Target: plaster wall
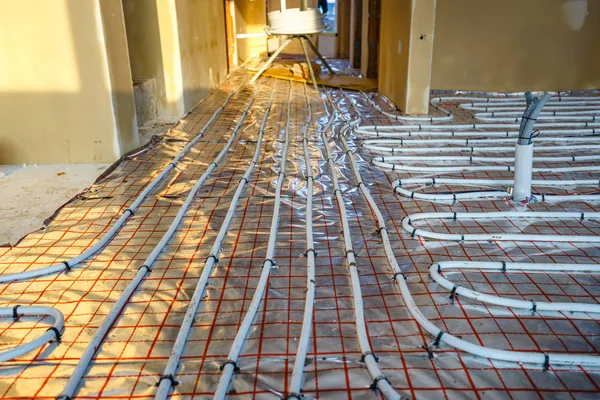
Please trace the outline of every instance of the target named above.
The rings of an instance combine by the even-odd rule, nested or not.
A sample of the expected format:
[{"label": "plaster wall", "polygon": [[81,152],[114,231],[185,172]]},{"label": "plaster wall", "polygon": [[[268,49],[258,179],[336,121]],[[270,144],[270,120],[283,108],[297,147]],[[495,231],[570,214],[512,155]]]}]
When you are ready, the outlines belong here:
[{"label": "plaster wall", "polygon": [[89,163],[111,162],[136,146],[137,138],[131,81],[124,43],[122,21],[117,16],[118,6],[97,0],[80,1],[68,0],[0,0],[0,115],[0,163]]},{"label": "plaster wall", "polygon": [[438,0],[436,15],[436,36],[434,46],[431,88],[449,90],[455,89],[497,91],[600,89],[600,52],[597,47],[600,36],[600,1],[592,0],[502,0]]}]

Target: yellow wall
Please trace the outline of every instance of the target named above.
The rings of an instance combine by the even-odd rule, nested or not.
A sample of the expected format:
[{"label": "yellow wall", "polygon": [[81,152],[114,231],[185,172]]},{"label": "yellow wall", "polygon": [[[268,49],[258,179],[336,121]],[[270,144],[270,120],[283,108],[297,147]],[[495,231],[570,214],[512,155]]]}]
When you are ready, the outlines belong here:
[{"label": "yellow wall", "polygon": [[600,88],[600,49],[598,43],[600,36],[600,1],[546,0],[438,0],[431,89],[455,89],[501,91],[550,90],[585,89]]},{"label": "yellow wall", "polygon": [[379,63],[379,91],[395,103],[398,108],[410,114],[426,114],[428,110],[430,84],[431,59],[434,37],[435,12],[436,0],[382,0]]},{"label": "yellow wall", "polygon": [[132,88],[123,83],[127,80],[131,81],[126,58],[122,59],[126,51],[123,38],[118,40],[120,19],[104,13],[116,12],[114,6],[97,0],[78,1],[58,0],[0,0],[0,119],[3,125],[0,131],[0,163],[63,163],[112,162],[138,144],[135,126],[135,113],[131,112],[133,99]]},{"label": "yellow wall", "polygon": [[159,117],[181,116],[227,76],[227,53],[225,30],[224,3],[218,0],[123,0],[132,71],[134,79],[155,79],[157,94],[157,106]]},{"label": "yellow wall", "polygon": [[214,88],[220,84],[227,76],[227,49],[225,27],[224,2],[220,0],[177,0],[176,2],[182,75],[183,81],[184,106],[187,111],[195,105]]}]

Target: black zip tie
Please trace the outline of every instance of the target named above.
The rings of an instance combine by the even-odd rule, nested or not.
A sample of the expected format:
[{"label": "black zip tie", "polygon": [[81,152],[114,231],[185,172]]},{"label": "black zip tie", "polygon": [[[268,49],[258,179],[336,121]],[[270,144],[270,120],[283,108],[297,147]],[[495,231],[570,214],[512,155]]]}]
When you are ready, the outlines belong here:
[{"label": "black zip tie", "polygon": [[457,219],[457,214],[455,211],[453,214],[453,220],[456,221]]},{"label": "black zip tie", "polygon": [[465,238],[465,237],[464,233],[462,236],[461,234],[461,238],[460,242],[464,242]]},{"label": "black zip tie", "polygon": [[545,202],[545,194],[542,193],[541,195],[542,197],[542,202]]},{"label": "black zip tie", "polygon": [[357,188],[360,188],[361,185],[364,185],[364,183],[362,180],[357,184]]},{"label": "black zip tie", "polygon": [[266,262],[270,262],[271,263],[271,267],[276,266],[276,262],[272,259],[266,259],[263,263],[263,267],[265,266]]},{"label": "black zip tie", "polygon": [[63,261],[62,263],[64,264],[67,271],[71,271],[72,269],[70,265],[69,265],[67,261]]},{"label": "black zip tie", "polygon": [[412,232],[411,231],[411,236],[409,237],[414,238],[415,236],[415,234],[417,230],[417,228],[414,228]]},{"label": "black zip tie", "polygon": [[432,186],[435,186],[436,182],[436,179],[434,178],[432,178]]},{"label": "black zip tie", "polygon": [[424,345],[420,347],[426,351],[427,351],[428,355],[428,359],[432,360],[434,358],[434,354],[433,352],[428,346]]},{"label": "black zip tie", "polygon": [[56,397],[56,400],[72,400],[72,398],[70,396],[66,395],[60,395]]},{"label": "black zip tie", "polygon": [[455,285],[451,291],[449,298],[453,303],[455,298],[455,297],[459,295],[456,294],[457,289],[461,286],[459,285]]},{"label": "black zip tie", "polygon": [[379,360],[379,359],[372,351],[368,351],[364,353],[363,353],[361,357],[360,362],[363,363],[365,362],[365,358],[370,355],[373,356],[373,357],[377,363]]},{"label": "black zip tie", "polygon": [[247,183],[245,184],[249,183],[248,179],[246,177],[242,177],[239,181],[240,184],[243,180],[244,181]]},{"label": "black zip tie", "polygon": [[224,370],[225,366],[229,364],[233,365],[234,369],[234,372],[239,372],[240,370],[240,369],[235,361],[231,360],[227,360],[220,366],[219,370],[222,371]]},{"label": "black zip tie", "polygon": [[311,251],[316,258],[318,254],[314,249],[315,248],[309,248],[309,250],[308,248],[304,254],[304,255],[306,258]]},{"label": "black zip tie", "polygon": [[294,399],[301,400],[305,397],[303,395],[298,393],[292,392],[293,393],[289,393],[288,396],[285,397],[285,400],[289,400]]},{"label": "black zip tie", "polygon": [[50,343],[53,339],[54,340],[58,343],[60,343],[61,339],[61,335],[62,336],[58,329],[55,327],[49,327],[46,332],[51,331],[53,331],[55,336],[55,338],[50,340]]},{"label": "black zip tie", "polygon": [[532,303],[532,308],[531,310],[534,314],[537,310],[537,305],[535,301],[534,300],[530,300]]},{"label": "black zip tie", "polygon": [[308,183],[308,181],[309,179],[313,181],[314,183],[314,178],[311,174],[311,176],[306,176],[305,179]]},{"label": "black zip tie", "polygon": [[124,211],[125,212],[129,211],[130,215],[130,216],[135,214],[135,212],[131,209],[129,208]]},{"label": "black zip tie", "polygon": [[339,188],[338,188],[334,190],[334,194],[335,196],[337,191],[338,192],[339,191],[341,196],[342,192]]},{"label": "black zip tie", "polygon": [[506,273],[507,270],[506,263],[505,261],[502,261],[502,265],[501,272]]},{"label": "black zip tie", "polygon": [[389,231],[386,226],[382,227],[381,227],[375,231],[376,234],[380,236],[381,236],[381,233],[384,229],[389,235]]},{"label": "black zip tie", "polygon": [[457,199],[456,196],[456,194],[453,194],[453,203],[451,204],[455,204]]},{"label": "black zip tie", "polygon": [[580,219],[582,222],[585,218],[584,214],[582,211],[580,218]]},{"label": "black zip tie", "polygon": [[392,281],[397,282],[397,278],[398,276],[402,276],[406,282],[407,278],[406,275],[402,272],[396,272],[393,277],[392,280]]},{"label": "black zip tie", "polygon": [[153,270],[147,265],[143,265],[140,267],[139,268],[140,271],[142,268],[146,268],[147,272],[151,272]]},{"label": "black zip tie", "polygon": [[375,390],[379,387],[378,386],[379,381],[384,380],[390,383],[388,378],[384,375],[380,375],[374,379],[372,385],[371,383],[370,388],[371,390]]},{"label": "black zip tie", "polygon": [[17,305],[13,307],[13,310],[12,317],[15,323],[19,318],[19,316],[17,311],[20,306],[21,305]]},{"label": "black zip tie", "polygon": [[179,386],[180,382],[175,380],[174,376],[171,374],[167,374],[169,375],[164,375],[160,377],[159,381],[154,385],[158,388],[163,380],[167,380],[170,381],[171,387]]},{"label": "black zip tie", "polygon": [[392,164],[392,171],[395,171],[396,164]]},{"label": "black zip tie", "polygon": [[174,168],[178,165],[174,162],[170,162],[169,164],[173,166]]},{"label": "black zip tie", "polygon": [[439,348],[440,345],[440,341],[442,337],[446,332],[444,331],[440,331],[438,335],[436,337],[433,343],[433,347],[434,346]]},{"label": "black zip tie", "polygon": [[550,359],[549,354],[544,354],[544,360],[543,369],[544,371],[548,371],[550,367]]},{"label": "black zip tie", "polygon": [[348,249],[350,250],[347,250],[345,254],[346,256],[347,257],[349,253],[353,253],[356,258],[356,252],[352,249]]},{"label": "black zip tie", "polygon": [[410,199],[414,199],[415,192],[413,192],[415,191],[411,192]]},{"label": "black zip tie", "polygon": [[214,255],[213,254],[209,255],[205,260],[205,263],[208,262],[209,259],[212,258],[214,259],[215,263],[218,263],[219,262],[219,258],[218,258]]}]

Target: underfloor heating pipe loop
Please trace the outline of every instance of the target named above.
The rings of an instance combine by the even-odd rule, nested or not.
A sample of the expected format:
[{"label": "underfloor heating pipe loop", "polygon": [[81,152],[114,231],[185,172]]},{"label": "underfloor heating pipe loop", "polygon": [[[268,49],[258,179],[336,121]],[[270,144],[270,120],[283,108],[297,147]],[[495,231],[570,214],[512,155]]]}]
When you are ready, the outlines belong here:
[{"label": "underfloor heating pipe loop", "polygon": [[[491,199],[509,199],[511,196],[508,189],[500,190],[477,190],[460,192],[440,193],[425,193],[421,192],[416,189],[406,189],[411,185],[429,185],[432,187],[439,185],[450,185],[480,187],[493,187],[502,186],[509,187],[514,184],[514,180],[470,179],[432,178],[408,178],[393,181],[392,187],[395,193],[411,199],[433,201],[449,201],[453,203],[460,200]],[[587,186],[596,188],[600,187],[600,180],[594,179],[592,180],[532,180],[532,186],[564,188],[567,189],[571,187],[583,187]],[[570,194],[566,195],[544,194],[534,193],[532,197],[536,201],[551,202],[574,201],[596,201],[600,200],[600,193],[594,194]]]},{"label": "underfloor heating pipe loop", "polygon": [[243,84],[231,92],[226,98],[224,102],[213,114],[209,120],[200,131],[146,186],[131,205],[124,211],[112,227],[92,246],[77,256],[67,260],[45,267],[12,274],[0,275],[0,283],[6,283],[18,280],[24,280],[72,269],[76,265],[86,260],[104,248],[120,230],[146,199],[146,198],[155,188],[178,164],[191,148],[197,144],[199,140],[203,138],[207,131],[213,124],[217,118],[230,102],[232,98],[241,88]]},{"label": "underfloor heating pipe loop", "polygon": [[410,233],[411,237],[421,237],[439,240],[460,241],[517,241],[550,242],[593,243],[600,243],[600,235],[590,235],[528,234],[499,233],[495,234],[472,234],[438,233],[413,226],[414,221],[437,219],[450,219],[455,221],[468,220],[494,220],[512,218],[539,218],[565,220],[574,219],[581,221],[600,219],[600,212],[530,212],[510,211],[508,212],[488,212],[476,213],[436,212],[412,214],[404,218],[402,222],[403,229]]},{"label": "underfloor heating pipe loop", "polygon": [[[414,319],[434,338],[437,345],[444,343],[459,350],[478,356],[490,359],[520,363],[540,365],[546,368],[553,364],[580,366],[600,366],[600,357],[583,354],[558,354],[535,352],[509,351],[476,345],[453,335],[449,332],[443,331],[434,324],[422,313],[411,295],[407,282],[407,278],[397,263],[389,240],[383,240],[386,256],[393,272],[393,280],[398,286],[404,302]],[[372,206],[372,211],[380,222],[379,229],[382,235],[382,239],[387,236],[387,229],[383,229],[385,225],[381,212],[375,201],[368,201],[369,206]],[[545,269],[557,268],[549,266]],[[526,264],[520,267],[527,268]],[[560,268],[565,268],[563,264]]]},{"label": "underfloor heating pipe loop", "polygon": [[427,122],[431,123],[440,122],[445,122],[453,120],[454,116],[447,110],[441,107],[436,105],[432,102],[430,103],[432,107],[446,115],[442,117],[410,116],[405,116],[392,113],[388,112],[384,110],[365,93],[366,92],[361,91],[361,93],[366,100],[378,111],[382,114],[390,118],[394,119],[398,121],[417,122]]},{"label": "underfloor heating pipe loop", "polygon": [[[379,125],[366,125],[353,128],[353,132],[364,136],[393,138],[398,137],[427,136],[460,136],[485,135],[506,137],[513,136],[518,136],[518,130],[521,125],[517,123],[505,124],[494,123],[492,124],[450,124],[430,125],[414,124],[381,126]],[[559,123],[544,122],[535,124],[541,134],[563,134],[574,133],[573,128],[578,128],[583,129],[578,133],[600,133],[600,122],[575,122]],[[488,132],[460,132],[471,130],[488,130],[491,129],[501,129],[510,131]],[[547,132],[546,128],[559,128]]]},{"label": "underfloor heating pipe loop", "polygon": [[551,96],[548,92],[540,97],[533,97],[530,92],[526,92],[527,107],[523,114],[521,121],[519,135],[516,145],[515,156],[514,187],[513,185],[512,196],[513,201],[522,202],[527,202],[531,197],[531,190],[532,180],[534,136],[536,135],[533,130],[536,121],[544,106],[549,100]]},{"label": "underfloor heating pipe loop", "polygon": [[[426,140],[405,140],[401,139],[383,140],[374,139],[376,140],[364,140],[359,147],[375,152],[386,153],[414,153],[419,154],[430,153],[434,154],[451,152],[476,154],[483,153],[507,153],[514,152],[516,146],[474,146],[475,143],[480,143],[485,140],[472,140],[452,142],[448,140],[436,140],[432,139]],[[564,151],[569,153],[579,151],[600,150],[600,145],[593,144],[583,147],[580,145],[558,145],[536,146],[536,151],[551,151],[553,152]],[[439,142],[449,144],[459,143],[458,144],[468,143],[472,145],[467,147],[413,147],[412,144],[433,144]],[[590,142],[597,143],[599,138],[590,136]],[[389,144],[392,146],[381,146],[381,144]],[[537,138],[536,142],[540,141],[544,138]],[[514,142],[514,139],[510,139],[506,142]],[[395,146],[400,145],[400,147]]]},{"label": "underfloor heating pipe loop", "polygon": [[560,302],[551,302],[517,299],[487,294],[464,287],[455,284],[443,276],[443,271],[452,270],[464,272],[471,271],[492,271],[506,273],[518,273],[539,272],[548,274],[565,274],[578,273],[583,274],[600,273],[600,265],[594,264],[553,264],[537,263],[533,264],[504,262],[474,262],[452,261],[442,261],[431,265],[429,271],[431,278],[449,291],[453,291],[456,295],[486,303],[505,307],[529,310],[536,312],[542,311],[563,312],[577,312],[600,313],[600,304],[594,303]]},{"label": "underfloor heating pipe loop", "polygon": [[271,270],[275,265],[274,256],[281,204],[281,194],[285,179],[285,175],[290,139],[290,134],[292,98],[292,83],[290,83],[289,97],[288,101],[286,122],[284,134],[285,138],[280,164],[280,170],[278,174],[274,205],[266,254],[259,280],[249,307],[237,332],[226,362],[221,365],[221,376],[216,390],[214,395],[214,399],[225,399],[233,375],[238,369],[237,362],[247,336],[255,317],[265,292]]},{"label": "underfloor heating pipe loop", "polygon": [[218,264],[222,246],[233,218],[240,199],[257,164],[261,153],[262,143],[269,115],[271,110],[274,90],[271,86],[269,101],[260,126],[255,149],[252,160],[243,176],[239,181],[237,188],[233,196],[226,215],[212,247],[210,254],[206,259],[202,271],[180,327],[167,364],[159,381],[155,399],[166,399],[174,385],[179,361],[185,350],[186,342],[192,327],[196,313],[199,307],[209,280],[215,266]]},{"label": "underfloor heating pipe loop", "polygon": [[[310,159],[309,140],[308,133],[313,119],[312,106],[306,88],[304,84],[304,94],[307,105],[308,116],[302,130],[302,137],[305,166],[305,175],[307,188],[306,201],[306,252],[305,252],[307,272],[306,295],[302,326],[297,349],[289,388],[288,399],[301,398],[303,372],[309,346],[312,327],[312,323],[314,311],[314,303],[316,291],[316,264],[315,260],[316,256],[314,239],[313,234],[313,206],[314,174]],[[328,120],[327,126],[333,123],[333,117]]]},{"label": "underfloor heating pipe loop", "polygon": [[[327,144],[328,142],[324,132],[322,132],[322,137],[325,144],[325,156],[328,161],[331,172],[334,191],[342,226],[347,266],[350,274],[354,305],[355,315],[355,321],[360,350],[363,355],[363,360],[373,380],[372,387],[380,390],[387,399],[400,400],[401,396],[397,393],[379,367],[377,358],[372,351],[369,340],[364,313],[364,309],[361,285],[356,263],[355,252],[353,248],[350,229],[345,204],[339,184],[337,175],[338,171]],[[332,114],[336,113],[335,106],[340,106],[333,101],[328,91],[325,90],[326,99],[332,110]],[[353,120],[347,119],[344,130],[349,130],[352,125],[360,122],[360,118]],[[345,149],[352,165],[353,171],[357,172],[353,153]],[[358,187],[365,187],[364,183],[359,175],[355,175]],[[340,135],[343,144],[345,142],[344,135]],[[350,99],[350,103],[354,107],[353,103]],[[343,117],[345,113],[340,113]],[[385,234],[388,232],[381,232]]]},{"label": "underfloor heating pipe loop", "polygon": [[254,94],[239,119],[227,142],[219,154],[208,166],[205,171],[192,188],[166,232],[139,269],[137,273],[115,303],[96,331],[90,342],[82,354],[63,391],[56,399],[72,399],[78,385],[105,336],[111,328],[143,279],[151,272],[153,263],[167,244],[185,215],[188,208],[195,197],[197,192],[206,181],[212,172],[219,164],[228,151],[245,121],[256,95],[256,88]]},{"label": "underfloor heating pipe loop", "polygon": [[46,330],[43,334],[36,338],[12,348],[6,350],[0,351],[0,362],[4,362],[21,356],[32,351],[42,347],[46,344],[54,341],[59,342],[61,337],[64,326],[64,316],[59,310],[52,307],[42,306],[23,306],[17,305],[12,307],[4,307],[0,308],[0,318],[11,317],[16,324],[18,319],[23,316],[37,316],[50,317],[54,320],[52,326]]}]

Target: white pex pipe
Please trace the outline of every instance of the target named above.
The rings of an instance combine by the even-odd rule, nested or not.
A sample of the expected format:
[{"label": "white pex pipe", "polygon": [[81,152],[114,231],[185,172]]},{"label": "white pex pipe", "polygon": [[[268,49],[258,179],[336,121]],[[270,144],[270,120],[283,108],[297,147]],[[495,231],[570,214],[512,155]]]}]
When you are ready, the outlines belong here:
[{"label": "white pex pipe", "polygon": [[[469,110],[486,112],[493,111],[507,112],[512,111],[522,111],[526,104],[522,103],[514,105],[507,105],[503,104],[495,105],[488,103],[481,103],[475,106],[460,104],[458,107]],[[600,111],[600,99],[590,103],[595,105],[572,105],[569,103],[554,103],[557,105],[551,105],[543,107],[546,110],[560,111],[567,110],[573,110],[580,111],[585,110]],[[548,102],[547,104],[552,104],[552,102]]]},{"label": "white pex pipe", "polygon": [[433,344],[439,346],[440,343],[445,343],[459,350],[488,359],[542,365],[547,368],[552,364],[558,364],[582,366],[600,366],[600,357],[581,354],[569,354],[544,353],[513,351],[509,351],[481,346],[470,343],[447,332],[441,330],[425,317],[416,304],[406,283],[407,278],[400,268],[395,258],[388,236],[388,230],[380,210],[376,203],[371,197],[368,204],[376,217],[388,261],[393,273],[392,279],[398,286],[406,306],[413,317],[423,329],[436,338]]},{"label": "white pex pipe", "polygon": [[[495,123],[482,123],[478,124],[461,124],[427,125],[416,124],[406,125],[373,125],[353,127],[354,132],[365,136],[386,137],[391,137],[432,136],[458,136],[465,135],[470,136],[474,135],[501,136],[507,137],[514,136],[518,136],[520,124],[518,123],[503,124]],[[596,122],[570,122],[566,123],[542,122],[536,124],[536,130],[539,130],[541,135],[556,134],[562,134],[577,133],[577,131],[570,129],[564,129],[565,127],[572,128],[587,129],[586,133],[600,133],[600,123]],[[475,132],[459,132],[469,130],[470,129],[479,130],[497,129],[509,130],[490,132],[483,131]],[[548,132],[545,128],[560,128]]]},{"label": "white pex pipe", "polygon": [[17,306],[11,307],[4,307],[0,308],[0,317],[11,317],[16,321],[22,316],[35,316],[52,317],[54,321],[51,327],[46,330],[44,334],[26,343],[21,344],[15,347],[0,352],[0,362],[4,362],[21,356],[43,346],[47,343],[55,341],[60,341],[62,331],[64,327],[64,315],[57,309],[45,306]]},{"label": "white pex pipe", "polygon": [[233,218],[240,199],[243,194],[250,177],[258,162],[261,152],[262,143],[265,129],[271,109],[273,94],[273,88],[271,88],[269,102],[264,114],[259,131],[254,154],[252,160],[243,176],[239,182],[223,222],[212,247],[211,251],[204,264],[201,275],[198,281],[192,297],[190,301],[166,366],[158,384],[158,389],[155,395],[155,399],[166,399],[170,391],[176,383],[175,379],[179,361],[184,352],[188,336],[194,321],[194,318],[204,294],[207,284],[215,266],[218,264],[222,245]]},{"label": "white pex pipe", "polygon": [[[411,166],[392,163],[385,161],[381,161],[381,159],[386,160],[390,158],[380,157],[380,161],[374,158],[372,161],[373,165],[394,171],[419,172],[432,172],[445,173],[469,171],[514,171],[514,166],[497,166],[483,165],[475,166],[471,165],[445,166]],[[586,166],[570,167],[553,167],[549,166],[534,168],[532,168],[531,172],[581,172],[600,171],[600,165],[584,165]],[[475,161],[475,157],[471,158],[465,158]],[[452,158],[446,157],[447,161]],[[420,161],[425,161],[422,157]]]},{"label": "white pex pipe", "polygon": [[209,120],[200,131],[167,165],[167,166],[154,177],[135,200],[121,215],[112,227],[92,246],[77,256],[67,260],[49,266],[17,273],[0,275],[0,283],[5,283],[20,280],[24,280],[72,269],[76,265],[84,261],[104,248],[120,230],[122,227],[137,210],[147,197],[169,172],[173,170],[184,156],[205,134],[228,104],[233,96],[240,90],[240,86],[227,96],[222,106],[217,109]]},{"label": "white pex pipe", "polygon": [[256,91],[237,123],[229,139],[221,151],[199,179],[195,183],[171,224],[166,232],[139,269],[137,273],[130,283],[117,300],[108,314],[104,319],[96,331],[90,342],[81,356],[66,385],[61,394],[56,399],[71,399],[80,381],[102,341],[115,322],[141,282],[152,270],[152,265],[175,232],[180,222],[185,215],[188,208],[195,197],[197,192],[220,162],[227,153],[245,120],[254,101]]},{"label": "white pex pipe", "polygon": [[[328,141],[324,130],[322,133],[322,139],[325,144],[325,156],[327,160],[331,171],[332,181],[342,227],[347,266],[351,277],[351,283],[355,313],[355,322],[359,344],[362,355],[362,360],[365,364],[373,380],[372,387],[379,389],[384,396],[388,399],[400,400],[402,398],[393,388],[387,378],[382,372],[379,367],[377,358],[372,352],[369,340],[364,314],[364,308],[360,280],[356,264],[355,253],[353,249],[351,233],[347,217],[347,212],[337,176],[338,171],[328,146]],[[325,91],[326,97],[332,109],[332,114],[335,113],[334,103],[326,89]],[[347,121],[347,127],[359,123],[360,119],[351,121]],[[365,187],[364,183],[360,179],[359,187]],[[351,157],[351,151],[346,153]],[[361,178],[357,175],[357,179]]]},{"label": "white pex pipe", "polygon": [[545,242],[600,243],[600,235],[589,236],[587,235],[560,235],[514,234],[499,233],[493,234],[458,234],[438,233],[419,228],[416,228],[412,225],[414,221],[433,219],[448,219],[457,221],[464,220],[476,220],[487,219],[489,220],[511,218],[546,218],[563,220],[568,219],[576,219],[581,221],[588,220],[596,220],[600,219],[600,212],[515,212],[508,212],[466,213],[443,212],[421,213],[413,214],[408,216],[403,219],[402,224],[404,230],[410,233],[412,237],[420,236],[420,237],[440,240],[459,241],[522,241]]},{"label": "white pex pipe", "polygon": [[[313,196],[314,174],[310,158],[308,131],[313,118],[312,115],[312,109],[305,84],[304,89],[305,98],[307,103],[308,117],[306,122],[302,130],[303,136],[303,148],[306,173],[305,171],[307,186],[306,211],[306,250],[305,254],[307,270],[306,295],[301,332],[298,343],[290,384],[287,400],[295,399],[302,400],[303,396],[301,393],[303,375],[311,334],[314,309],[314,302],[316,289],[315,274],[315,260],[316,254],[314,248],[313,225]],[[321,131],[327,131],[330,127],[334,120],[334,116],[332,116]]]},{"label": "white pex pipe", "polygon": [[[511,193],[509,189],[501,190],[482,190],[462,192],[438,193],[424,193],[413,190],[405,189],[409,185],[415,185],[428,184],[432,187],[438,185],[450,185],[480,187],[488,187],[505,186],[510,187],[515,182],[511,180],[459,179],[437,178],[411,178],[407,179],[397,180],[393,182],[393,191],[396,193],[411,199],[434,201],[450,201],[453,203],[459,200],[492,199],[502,200],[511,198]],[[532,180],[532,186],[553,187],[565,188],[585,186],[598,188],[600,185],[600,180]],[[596,201],[600,200],[600,193],[594,194],[556,195],[552,194],[534,193],[535,201],[550,202],[575,201]]]},{"label": "white pex pipe", "polygon": [[421,155],[409,156],[377,156],[372,159],[382,162],[402,161],[417,162],[437,162],[458,161],[490,163],[513,162],[521,160],[530,163],[534,161],[543,162],[571,162],[592,161],[600,159],[600,155],[566,156],[545,156],[533,157],[533,145],[526,146],[520,145],[515,153],[515,157],[491,157],[469,156],[425,156]]},{"label": "white pex pipe", "polygon": [[278,174],[273,215],[271,222],[269,237],[265,259],[262,266],[262,271],[250,305],[238,330],[228,356],[228,360],[224,362],[220,368],[222,372],[216,391],[214,395],[214,399],[225,399],[233,374],[239,370],[237,363],[242,348],[257,312],[265,292],[271,269],[276,265],[274,257],[281,203],[281,193],[285,178],[285,174],[290,138],[289,132],[291,121],[292,89],[292,85],[290,82],[290,87],[287,112],[287,119],[285,127],[285,142],[283,147],[280,165],[280,170]]},{"label": "white pex pipe", "polygon": [[461,271],[468,270],[497,271],[505,273],[516,272],[524,273],[531,272],[554,273],[580,273],[585,274],[600,273],[600,265],[596,264],[551,264],[537,263],[533,264],[502,262],[471,262],[443,261],[430,266],[429,271],[433,280],[453,293],[453,296],[461,296],[489,304],[533,311],[577,312],[600,313],[600,304],[570,302],[550,302],[515,299],[482,293],[453,283],[443,276],[442,272],[448,270],[457,270]]},{"label": "white pex pipe", "polygon": [[434,101],[430,102],[430,105],[445,115],[444,117],[426,117],[404,116],[387,112],[385,111],[370,98],[366,93],[361,91],[361,93],[368,101],[374,108],[382,114],[390,118],[400,121],[419,122],[419,121],[432,123],[437,122],[445,122],[453,120],[453,115],[447,110],[434,104]]},{"label": "white pex pipe", "polygon": [[[450,152],[465,153],[483,153],[496,152],[509,153],[515,151],[515,146],[486,146],[482,147],[470,146],[455,147],[451,146],[445,147],[411,147],[414,141],[418,144],[429,144],[437,140],[405,140],[400,143],[402,147],[379,146],[377,142],[383,142],[387,140],[364,140],[360,147],[376,152],[391,153],[416,153],[420,154],[427,153],[446,153]],[[534,151],[544,152],[553,151],[579,151],[600,150],[600,145],[592,144],[584,146],[578,145],[558,145],[536,146]],[[598,142],[599,138],[589,138],[594,142]],[[507,139],[506,142],[514,142],[516,139]],[[542,138],[536,138],[537,143]],[[396,140],[392,140],[392,145]],[[439,142],[445,143],[444,140]],[[461,142],[464,143],[463,139]]]}]

